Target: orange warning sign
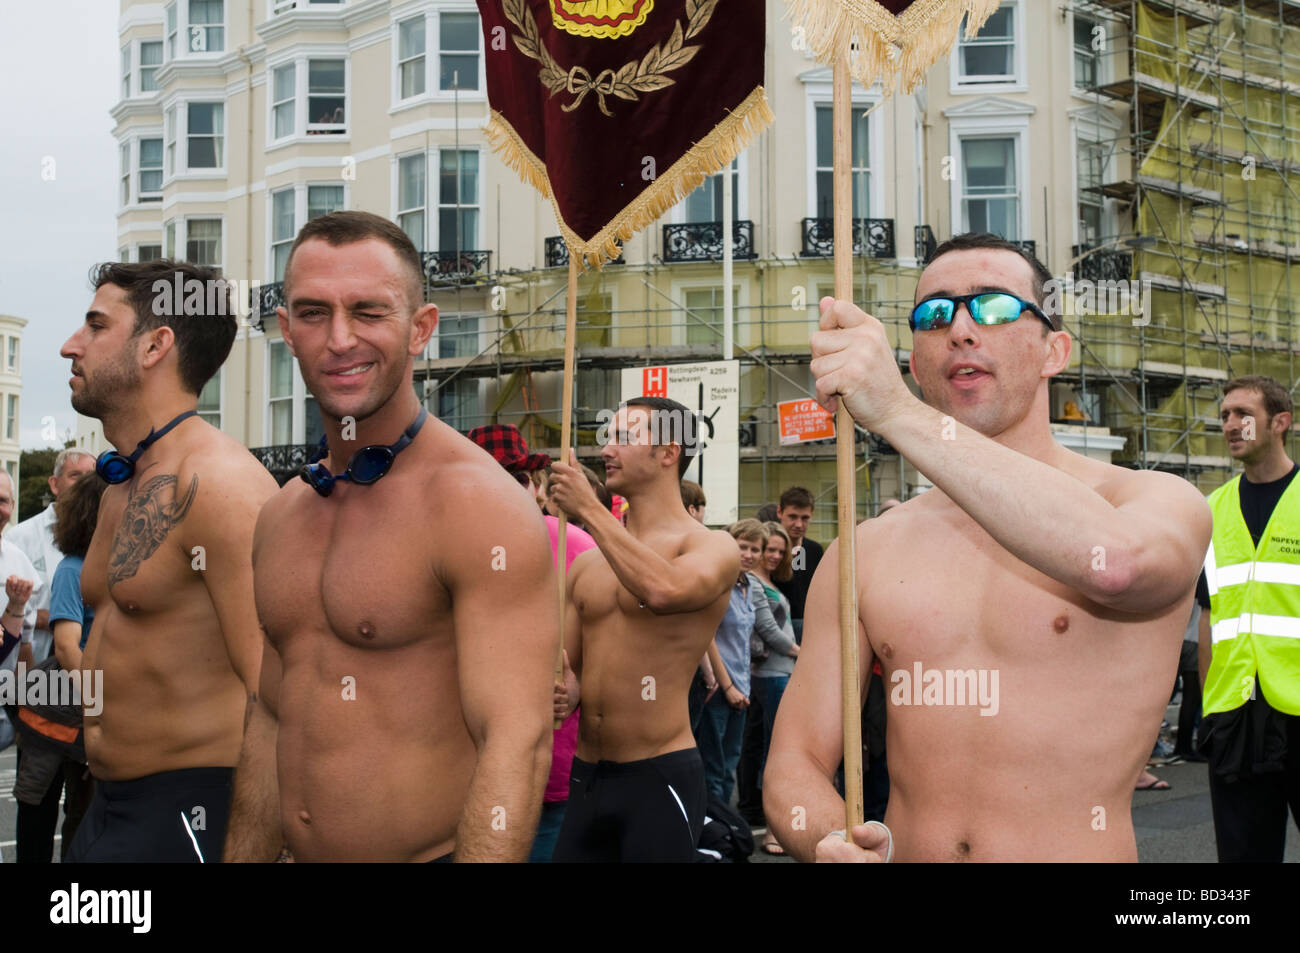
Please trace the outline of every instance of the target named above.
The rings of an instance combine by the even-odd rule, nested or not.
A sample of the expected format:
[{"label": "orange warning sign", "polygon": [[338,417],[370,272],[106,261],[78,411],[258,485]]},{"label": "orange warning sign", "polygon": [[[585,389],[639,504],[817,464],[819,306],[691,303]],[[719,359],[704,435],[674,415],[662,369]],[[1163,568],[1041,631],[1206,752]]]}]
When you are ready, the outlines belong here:
[{"label": "orange warning sign", "polygon": [[785,445],[835,437],[834,417],[813,399],[798,399],[778,403],[779,435],[779,444]]}]

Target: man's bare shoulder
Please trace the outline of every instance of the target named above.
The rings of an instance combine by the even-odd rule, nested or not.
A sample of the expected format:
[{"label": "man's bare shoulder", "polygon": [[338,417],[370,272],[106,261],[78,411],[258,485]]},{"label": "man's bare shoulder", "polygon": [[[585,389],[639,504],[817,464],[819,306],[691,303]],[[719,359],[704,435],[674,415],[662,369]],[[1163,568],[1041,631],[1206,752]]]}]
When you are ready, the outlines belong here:
[{"label": "man's bare shoulder", "polygon": [[1116,506],[1144,499],[1167,501],[1197,509],[1205,506],[1205,498],[1193,484],[1175,474],[1149,469],[1132,469],[1086,458],[1072,452],[1072,466],[1067,469]]},{"label": "man's bare shoulder", "polygon": [[276,493],[278,485],[270,473],[242,444],[215,427],[205,424],[207,431],[191,442],[178,463],[177,472],[178,481],[185,485],[194,477],[198,478],[200,491],[219,488],[223,494],[251,500],[259,506]]}]

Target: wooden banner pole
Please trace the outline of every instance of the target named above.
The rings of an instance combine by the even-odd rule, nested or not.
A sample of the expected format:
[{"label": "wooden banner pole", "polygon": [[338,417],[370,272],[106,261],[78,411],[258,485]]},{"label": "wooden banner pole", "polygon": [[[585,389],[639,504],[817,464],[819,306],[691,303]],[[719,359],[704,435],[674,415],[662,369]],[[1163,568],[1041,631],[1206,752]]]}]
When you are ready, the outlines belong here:
[{"label": "wooden banner pole", "polygon": [[[857,633],[858,625],[855,554],[856,506],[854,421],[842,401],[837,408],[836,427],[838,526],[839,612],[841,651],[842,717],[846,837],[851,843],[850,828],[863,823],[864,813]],[[847,49],[839,54],[834,66],[833,105],[833,234],[834,294],[837,299],[853,300],[852,156],[852,101]]]}]

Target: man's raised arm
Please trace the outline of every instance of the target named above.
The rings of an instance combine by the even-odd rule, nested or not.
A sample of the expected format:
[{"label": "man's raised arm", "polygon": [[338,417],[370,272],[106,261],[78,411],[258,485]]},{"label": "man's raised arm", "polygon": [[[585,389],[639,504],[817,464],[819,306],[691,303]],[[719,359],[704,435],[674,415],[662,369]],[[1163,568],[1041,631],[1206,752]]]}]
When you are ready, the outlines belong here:
[{"label": "man's raised arm", "polygon": [[[1184,596],[1194,582],[1211,534],[1209,507],[1194,486],[1173,475],[1144,470],[1120,477],[1106,497],[1071,474],[998,443],[922,402],[907,388],[881,323],[849,302],[823,299],[820,329],[811,340],[818,399],[829,406],[838,395],[859,423],[880,435],[1013,555],[1099,604],[1127,612],[1144,613],[1165,609]],[[1060,336],[1046,370],[1064,369],[1070,353],[1068,334]]]},{"label": "man's raised arm", "polygon": [[460,695],[465,722],[477,750],[477,761],[457,831],[455,861],[526,861],[533,839],[551,758],[554,669],[560,645],[556,579],[546,526],[534,503],[522,490],[499,499],[484,513],[478,488],[464,498],[462,512],[481,511],[447,568],[452,595]]},{"label": "man's raised arm", "polygon": [[553,500],[567,512],[581,520],[621,583],[651,611],[660,614],[691,612],[707,607],[734,584],[739,574],[739,549],[733,538],[722,530],[690,535],[681,555],[669,560],[635,538],[600,502],[577,466],[556,462],[552,466]]}]

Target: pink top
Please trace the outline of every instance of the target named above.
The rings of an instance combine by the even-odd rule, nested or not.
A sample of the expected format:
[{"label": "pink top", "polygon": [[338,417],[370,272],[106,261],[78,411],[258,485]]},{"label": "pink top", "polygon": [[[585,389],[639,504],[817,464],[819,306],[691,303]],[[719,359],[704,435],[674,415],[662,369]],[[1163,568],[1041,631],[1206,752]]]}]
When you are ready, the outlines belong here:
[{"label": "pink top", "polygon": [[[580,709],[575,709],[554,734],[552,765],[545,792],[544,801],[550,803],[566,801],[569,796],[569,779],[572,761],[576,752]],[[585,531],[570,524],[566,529],[566,571],[578,555],[597,546],[595,540]],[[545,519],[547,524],[553,556],[558,550],[558,518],[546,514]]]}]

